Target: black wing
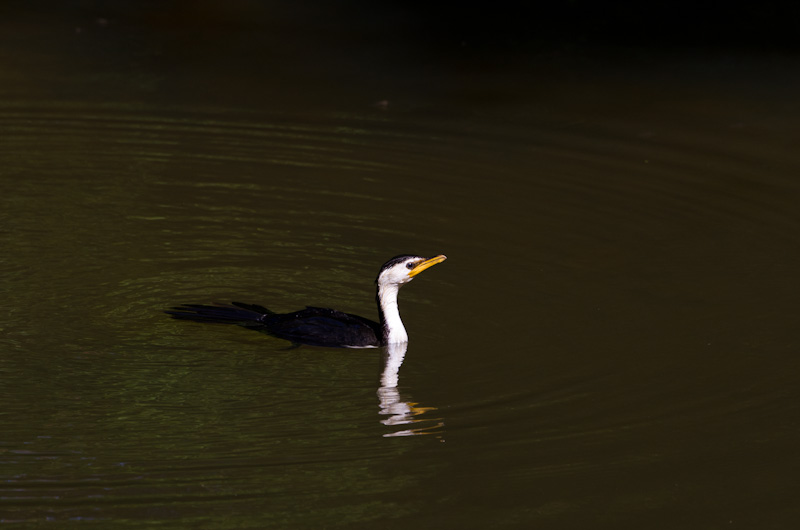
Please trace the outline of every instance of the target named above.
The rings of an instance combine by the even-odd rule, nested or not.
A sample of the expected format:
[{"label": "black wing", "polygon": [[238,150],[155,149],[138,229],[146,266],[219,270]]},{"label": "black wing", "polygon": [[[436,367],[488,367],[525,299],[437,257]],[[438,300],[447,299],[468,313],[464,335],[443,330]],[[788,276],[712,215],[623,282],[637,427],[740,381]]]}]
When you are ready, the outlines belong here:
[{"label": "black wing", "polygon": [[307,307],[306,309],[292,313],[263,315],[260,320],[266,332],[274,336],[299,344],[328,347],[376,347],[381,345],[382,330],[379,324],[359,316],[325,308]]}]

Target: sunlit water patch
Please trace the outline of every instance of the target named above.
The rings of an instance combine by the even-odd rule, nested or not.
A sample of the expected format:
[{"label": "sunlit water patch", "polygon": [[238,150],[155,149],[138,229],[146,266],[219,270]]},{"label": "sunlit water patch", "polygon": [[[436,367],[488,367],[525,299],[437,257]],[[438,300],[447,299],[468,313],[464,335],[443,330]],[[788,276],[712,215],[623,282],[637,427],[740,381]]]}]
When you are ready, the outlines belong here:
[{"label": "sunlit water patch", "polygon": [[[285,115],[175,108],[49,105],[1,108],[3,136],[0,282],[9,314],[2,324],[0,367],[8,378],[2,446],[4,521],[125,521],[132,523],[229,521],[238,527],[319,526],[326,522],[404,524],[421,517],[433,523],[584,522],[611,509],[619,521],[639,521],[670,513],[687,498],[707,497],[716,521],[750,495],[780,511],[775,489],[744,486],[771,478],[788,483],[780,468],[794,437],[794,323],[798,181],[796,153],[775,139],[784,132],[730,126],[726,116],[691,124],[659,114],[605,121],[435,114]],[[401,291],[401,309],[411,338],[407,350],[289,349],[290,344],[245,329],[171,321],[161,311],[175,304],[244,301],[288,312],[312,303],[376,318],[373,280],[382,261],[401,252],[448,255],[448,262]],[[716,491],[729,481],[741,485],[730,501]]]}]

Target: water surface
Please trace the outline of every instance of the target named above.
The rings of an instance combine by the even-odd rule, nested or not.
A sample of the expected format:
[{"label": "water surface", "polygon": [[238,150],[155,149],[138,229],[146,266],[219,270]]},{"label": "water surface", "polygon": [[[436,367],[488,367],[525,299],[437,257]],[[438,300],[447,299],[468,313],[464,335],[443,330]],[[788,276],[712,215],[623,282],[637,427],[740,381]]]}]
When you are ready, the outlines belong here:
[{"label": "water surface", "polygon": [[[284,63],[282,84],[258,70],[217,79],[224,57],[201,69],[185,57],[175,70],[158,66],[155,43],[138,46],[124,39],[140,31],[87,18],[51,38],[48,54],[38,54],[25,27],[15,33],[31,63],[4,56],[12,80],[0,93],[0,283],[6,315],[0,327],[3,435],[0,439],[1,520],[11,527],[33,524],[248,528],[373,527],[554,528],[788,528],[798,515],[794,500],[797,423],[798,176],[796,79],[792,57],[758,56],[737,62],[721,55],[580,62],[580,70],[507,69],[473,77],[465,89],[463,72],[416,73],[380,80],[365,73],[366,84],[331,83],[329,91],[304,81],[333,75],[320,65],[302,77],[296,64]],[[401,309],[410,337],[409,347],[393,351],[301,348],[243,329],[172,321],[160,312],[175,303],[241,300],[288,312],[312,303],[375,318],[373,279],[383,260],[405,252],[449,257],[401,291]],[[84,52],[94,44],[120,38],[119,66]],[[52,62],[62,69],[35,70]]]}]

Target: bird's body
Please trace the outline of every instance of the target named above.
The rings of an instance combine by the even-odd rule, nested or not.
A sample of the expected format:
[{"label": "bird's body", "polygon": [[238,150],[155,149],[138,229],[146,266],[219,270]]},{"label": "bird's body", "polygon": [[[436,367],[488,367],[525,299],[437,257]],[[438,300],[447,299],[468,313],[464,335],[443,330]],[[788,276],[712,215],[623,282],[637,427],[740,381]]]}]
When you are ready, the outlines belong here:
[{"label": "bird's body", "polygon": [[230,305],[184,305],[167,312],[174,318],[200,322],[237,324],[253,329],[299,344],[328,347],[367,348],[407,342],[408,336],[400,318],[397,300],[399,287],[411,280],[417,274],[428,268],[445,260],[445,256],[441,255],[428,259],[418,256],[402,255],[391,259],[383,265],[376,280],[379,322],[331,309],[308,306],[302,310],[290,313],[277,314],[261,306],[234,302]]}]

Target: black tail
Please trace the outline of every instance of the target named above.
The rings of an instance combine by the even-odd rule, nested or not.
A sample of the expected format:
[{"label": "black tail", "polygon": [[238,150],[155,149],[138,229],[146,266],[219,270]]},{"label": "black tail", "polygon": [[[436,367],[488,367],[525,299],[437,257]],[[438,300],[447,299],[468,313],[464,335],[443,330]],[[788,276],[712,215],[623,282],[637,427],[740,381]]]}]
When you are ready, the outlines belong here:
[{"label": "black tail", "polygon": [[261,317],[274,313],[268,309],[261,306],[236,302],[232,302],[232,305],[221,304],[209,305],[185,304],[164,312],[174,318],[209,323],[219,323],[238,324],[248,326],[260,322]]}]

